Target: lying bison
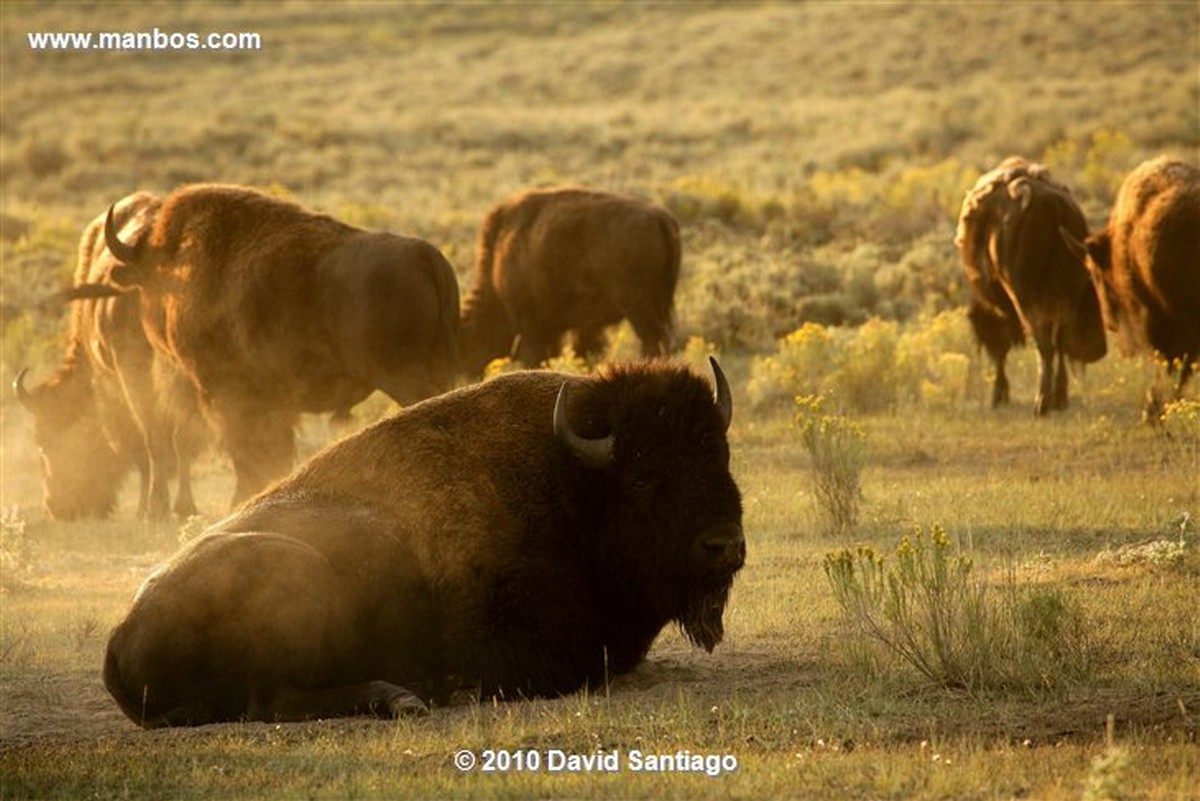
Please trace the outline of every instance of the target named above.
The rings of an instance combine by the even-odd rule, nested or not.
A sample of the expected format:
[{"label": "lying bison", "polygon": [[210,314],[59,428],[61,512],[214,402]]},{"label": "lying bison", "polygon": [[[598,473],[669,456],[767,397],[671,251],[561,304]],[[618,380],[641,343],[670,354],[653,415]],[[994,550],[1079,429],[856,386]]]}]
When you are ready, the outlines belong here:
[{"label": "lying bison", "polygon": [[575,351],[589,357],[602,349],[604,328],[627,318],[641,340],[645,356],[665,355],[670,346],[674,293],[680,269],[681,249],[678,223],[667,210],[638,199],[580,188],[560,188],[529,191],[506,200],[489,213],[480,231],[474,286],[464,302],[462,329],[464,367],[477,375],[493,357],[512,355],[528,366],[535,366],[557,354],[567,331],[575,332]]},{"label": "lying bison", "polygon": [[383,233],[370,233],[247,188],[196,184],[176,191],[165,200],[153,228],[130,240],[121,239],[112,225],[105,230],[107,246],[120,263],[109,275],[115,286],[140,288],[143,320],[156,347],[191,380],[218,428],[236,471],[235,504],[290,470],[294,457],[294,426],[301,412],[344,411],[378,389],[404,404],[447,390],[457,366],[458,287],[452,268],[440,252],[425,241]]},{"label": "lying bison", "polygon": [[[37,386],[26,388],[24,369],[13,384],[19,401],[34,417],[34,438],[42,457],[44,501],[47,512],[57,520],[107,516],[114,509],[120,485],[131,468],[136,468],[140,478],[138,516],[157,519],[167,516],[170,506],[169,477],[179,476],[175,510],[181,517],[197,513],[190,485],[190,464],[206,438],[206,427],[198,411],[194,390],[154,352],[143,328],[136,294],[89,298],[88,285],[101,281],[116,263],[104,245],[104,214],[89,223],[82,236],[74,282],[83,291],[72,304],[66,354],[53,376]],[[159,197],[141,191],[118,202],[113,209],[113,225],[127,237],[137,237],[150,227],[161,205]]]},{"label": "lying bison", "polygon": [[976,336],[997,367],[992,396],[993,406],[1008,402],[1010,391],[1004,368],[1008,351],[1031,335],[1038,351],[1039,385],[1035,400],[1036,415],[1067,407],[1068,401],[1067,359],[1086,364],[1104,357],[1107,348],[1097,297],[1080,258],[1064,245],[1058,230],[1062,227],[1082,238],[1088,233],[1085,218],[1067,188],[1052,181],[1046,168],[1014,156],[981,177],[963,200],[955,241],[959,249],[973,294],[968,314]]},{"label": "lying bison", "polygon": [[1063,230],[1064,239],[1085,259],[1100,297],[1107,326],[1117,334],[1121,348],[1127,355],[1151,349],[1168,361],[1170,371],[1179,370],[1175,391],[1179,396],[1200,357],[1200,169],[1164,156],[1142,163],[1126,177],[1120,189],[1106,229],[1086,239],[1086,246],[1074,232]]},{"label": "lying bison", "polygon": [[242,720],[281,720],[418,711],[464,688],[492,697],[555,696],[634,669],[664,625],[676,621],[692,641],[710,651],[723,637],[723,606],[745,555],[739,492],[730,474],[726,432],[732,411],[728,386],[715,361],[716,399],[706,382],[678,367],[655,362],[614,367],[601,377],[580,379],[546,372],[515,373],[423,402],[329,447],[191,544],[147,580],[109,641],[104,673],[107,687],[130,719],[146,727]]}]

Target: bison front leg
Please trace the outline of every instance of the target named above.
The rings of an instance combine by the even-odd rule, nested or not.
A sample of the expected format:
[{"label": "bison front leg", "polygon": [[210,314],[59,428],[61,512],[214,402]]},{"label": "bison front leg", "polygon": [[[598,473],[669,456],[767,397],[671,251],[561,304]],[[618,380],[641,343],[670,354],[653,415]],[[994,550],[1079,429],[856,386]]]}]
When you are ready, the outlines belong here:
[{"label": "bison front leg", "polygon": [[1055,353],[1051,346],[1046,343],[1046,338],[1038,338],[1037,343],[1038,377],[1038,388],[1035,400],[1035,414],[1040,417],[1048,414],[1054,407],[1054,369]]},{"label": "bison front leg", "polygon": [[293,412],[258,409],[242,409],[219,415],[222,438],[232,460],[236,476],[236,486],[230,506],[235,506],[257,493],[272,481],[285,475],[291,470],[295,456],[294,427],[299,415]]},{"label": "bison front leg", "polygon": [[1056,356],[1052,406],[1052,410],[1066,410],[1069,404],[1068,395],[1068,387],[1069,373],[1065,353],[1060,350]]},{"label": "bison front leg", "polygon": [[275,687],[266,693],[256,693],[251,698],[246,717],[252,720],[287,722],[354,716],[369,716],[389,718],[429,714],[429,708],[420,698],[406,688],[384,681],[370,681],[362,683],[327,689],[312,689],[292,687]]}]

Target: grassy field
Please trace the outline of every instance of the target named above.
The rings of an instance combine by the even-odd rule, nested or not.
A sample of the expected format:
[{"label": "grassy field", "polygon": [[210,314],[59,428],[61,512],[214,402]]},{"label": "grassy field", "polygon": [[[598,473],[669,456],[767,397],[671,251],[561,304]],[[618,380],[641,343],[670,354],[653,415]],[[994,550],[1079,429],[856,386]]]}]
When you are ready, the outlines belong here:
[{"label": "grassy field", "polygon": [[[141,579],[199,525],[135,523],[132,485],[113,521],[67,524],[45,518],[29,421],[8,392],[0,393],[0,798],[151,797],[680,797],[1174,799],[1200,798],[1200,554],[1200,424],[1193,415],[1156,428],[1138,422],[1143,393],[1157,375],[1150,361],[1110,356],[1073,380],[1071,409],[1044,421],[1032,418],[1035,365],[1026,351],[1011,360],[1012,408],[987,409],[989,368],[969,344],[961,316],[966,291],[951,237],[959,201],[978,175],[1013,152],[1044,161],[1076,192],[1093,228],[1102,225],[1119,179],[1142,159],[1165,152],[1200,163],[1200,12],[1193,3],[663,5],[598,3],[444,5],[264,3],[88,6],[13,2],[0,5],[0,313],[0,379],[28,365],[40,380],[60,358],[64,314],[37,302],[69,279],[81,228],[115,199],[141,187],[163,193],[192,180],[256,184],[364,226],[421,236],[439,246],[468,281],[476,229],[491,204],[527,186],[571,181],[642,194],[671,207],[685,228],[684,272],[677,298],[680,341],[718,349],[735,390],[734,471],[744,496],[748,559],[726,610],[726,641],[709,657],[666,630],[641,668],[605,687],[558,700],[453,706],[422,720],[243,724],[143,733],[121,715],[98,679],[104,643]],[[863,545],[895,564],[913,527],[942,527],[984,587],[1053,591],[1081,615],[1087,670],[1017,687],[947,688],[881,650],[866,662],[824,572],[826,554]],[[790,395],[824,391],[835,417],[858,425],[867,444],[859,519],[845,535],[827,534]],[[32,51],[28,32],[151,30],[259,32],[263,49],[236,53]],[[197,495],[206,520],[217,520],[233,483],[229,465],[215,452],[200,464]],[[638,770],[633,753],[708,756],[712,773]],[[823,362],[780,340],[806,322],[823,325],[837,351]],[[550,770],[557,753],[616,757],[617,772]],[[327,442],[325,423],[309,419],[300,434],[305,454]],[[391,408],[376,396],[356,412],[362,423]],[[455,767],[462,748],[482,761],[469,771]],[[629,330],[619,331],[612,351],[629,351]]]}]

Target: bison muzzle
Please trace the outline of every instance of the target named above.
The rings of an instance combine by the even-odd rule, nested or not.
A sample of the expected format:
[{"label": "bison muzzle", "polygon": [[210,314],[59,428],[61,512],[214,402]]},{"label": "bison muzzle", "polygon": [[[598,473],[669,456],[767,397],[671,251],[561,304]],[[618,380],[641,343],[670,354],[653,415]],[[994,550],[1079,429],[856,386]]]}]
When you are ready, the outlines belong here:
[{"label": "bison muzzle", "polygon": [[723,614],[732,584],[745,559],[740,494],[730,473],[727,429],[732,411],[728,385],[714,359],[716,397],[706,381],[678,366],[652,362],[612,367],[598,377],[580,378],[545,372],[516,373],[425,401],[328,448],[190,544],[146,580],[109,642],[104,674],[107,686],[129,718],[146,727],[243,720],[296,720],[359,714],[392,715],[422,711],[464,689],[485,697],[512,698],[561,695],[634,669],[664,626],[675,621],[691,641],[711,652],[723,637]]}]

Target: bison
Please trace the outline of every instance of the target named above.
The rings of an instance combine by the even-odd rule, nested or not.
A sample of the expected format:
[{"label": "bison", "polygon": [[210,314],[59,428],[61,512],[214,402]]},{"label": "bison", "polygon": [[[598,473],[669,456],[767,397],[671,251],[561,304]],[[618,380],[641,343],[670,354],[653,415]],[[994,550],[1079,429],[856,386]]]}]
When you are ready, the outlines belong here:
[{"label": "bison", "polygon": [[676,621],[692,642],[711,651],[723,637],[723,607],[745,556],[740,494],[729,470],[727,431],[732,411],[728,385],[714,359],[716,390],[684,368],[658,361],[613,366],[600,376],[581,378],[547,372],[513,373],[420,403],[330,446],[192,543],[147,579],[109,641],[104,670],[105,684],[129,718],[146,727],[243,720],[283,720],[420,711],[464,689],[492,698],[556,696],[634,669],[664,626]]},{"label": "bison", "polygon": [[1098,299],[1080,258],[1064,245],[1059,233],[1060,226],[1080,237],[1087,236],[1087,222],[1067,187],[1053,181],[1045,167],[1013,156],[982,176],[963,200],[955,239],[973,292],[968,314],[976,337],[997,366],[991,401],[995,407],[1010,400],[1004,362],[1011,347],[1023,344],[1027,335],[1033,338],[1038,354],[1039,385],[1035,400],[1035,413],[1039,416],[1068,407],[1067,359],[1086,364],[1102,358],[1107,350]]},{"label": "bison", "polygon": [[[25,387],[25,369],[13,383],[18,400],[34,417],[34,439],[42,456],[44,501],[47,512],[56,519],[105,517],[113,510],[120,484],[131,467],[136,467],[140,477],[138,516],[158,519],[167,516],[170,505],[169,476],[179,476],[174,510],[182,517],[197,513],[190,485],[190,464],[205,440],[206,427],[199,413],[194,392],[178,373],[156,356],[142,325],[137,296],[91,297],[86,287],[101,280],[115,264],[104,243],[105,214],[88,224],[81,239],[73,290],[61,293],[66,299],[78,295],[71,307],[67,351],[54,376],[32,388]],[[150,226],[161,205],[159,197],[141,191],[121,200],[113,208],[113,225],[134,238]]]},{"label": "bison", "polygon": [[477,375],[494,357],[510,355],[533,367],[558,353],[565,333],[574,331],[576,352],[586,357],[600,352],[604,328],[627,318],[641,340],[644,356],[659,356],[669,351],[672,327],[673,298],[681,263],[680,226],[667,210],[642,200],[583,188],[549,188],[517,194],[490,210],[480,230],[474,284],[465,301],[461,326],[465,369]]},{"label": "bison", "polygon": [[1106,326],[1117,334],[1119,346],[1126,355],[1151,349],[1168,362],[1168,371],[1179,370],[1175,393],[1180,395],[1200,356],[1200,169],[1164,156],[1141,163],[1122,183],[1106,229],[1082,241],[1073,231],[1063,230],[1063,238],[1085,260],[1100,299]]},{"label": "bison", "polygon": [[130,241],[121,239],[112,225],[105,230],[107,246],[120,263],[111,270],[109,279],[115,286],[140,288],[142,318],[155,346],[190,379],[213,420],[236,469],[235,504],[289,471],[295,458],[294,427],[301,412],[344,411],[378,388],[403,405],[448,389],[456,369],[459,296],[454,270],[435,246],[418,239],[365,231],[245,187],[192,184],[167,196],[152,228]]}]

